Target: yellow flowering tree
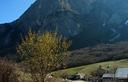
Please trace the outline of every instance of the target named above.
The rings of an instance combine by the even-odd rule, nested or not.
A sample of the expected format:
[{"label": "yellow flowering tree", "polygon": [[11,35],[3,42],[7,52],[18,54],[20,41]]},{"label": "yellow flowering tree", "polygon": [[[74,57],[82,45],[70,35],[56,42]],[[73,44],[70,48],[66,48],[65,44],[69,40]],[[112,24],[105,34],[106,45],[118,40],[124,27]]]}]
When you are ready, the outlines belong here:
[{"label": "yellow flowering tree", "polygon": [[67,55],[66,53],[69,47],[71,42],[65,38],[61,38],[63,37],[57,35],[57,33],[50,32],[46,32],[42,35],[37,34],[32,32],[29,32],[27,36],[26,36],[24,40],[23,38],[21,45],[20,43],[17,48],[18,55],[19,53],[21,60],[24,62],[25,68],[26,66],[31,74],[32,78],[34,81],[35,82],[44,82],[44,80],[47,74],[54,70],[59,69],[57,68],[62,68],[65,64],[66,58],[67,60]]}]

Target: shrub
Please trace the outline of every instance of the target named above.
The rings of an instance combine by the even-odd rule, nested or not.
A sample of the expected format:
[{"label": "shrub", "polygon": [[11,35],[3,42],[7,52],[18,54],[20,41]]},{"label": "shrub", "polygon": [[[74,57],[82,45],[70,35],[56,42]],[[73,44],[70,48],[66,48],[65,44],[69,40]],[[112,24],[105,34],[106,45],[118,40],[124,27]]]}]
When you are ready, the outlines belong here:
[{"label": "shrub", "polygon": [[100,65],[96,70],[91,73],[92,76],[97,77],[102,77],[102,76],[106,71],[107,70],[103,69],[104,68]]},{"label": "shrub", "polygon": [[[4,58],[2,58],[4,59],[0,58],[0,82],[12,82],[15,78],[15,82],[16,82],[16,77],[15,72],[14,74],[15,68],[15,64],[8,60]],[[13,77],[14,75],[15,77]]]}]

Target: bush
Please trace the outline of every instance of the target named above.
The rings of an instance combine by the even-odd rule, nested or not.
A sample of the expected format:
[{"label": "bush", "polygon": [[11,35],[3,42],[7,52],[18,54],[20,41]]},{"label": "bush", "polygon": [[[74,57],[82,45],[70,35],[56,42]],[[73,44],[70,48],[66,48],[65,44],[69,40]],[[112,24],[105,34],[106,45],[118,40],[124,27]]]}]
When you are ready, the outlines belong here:
[{"label": "bush", "polygon": [[105,68],[104,70],[102,66],[98,66],[100,67],[98,68],[93,72],[91,74],[92,76],[97,77],[102,77],[102,75],[106,72]]},{"label": "bush", "polygon": [[[16,82],[16,76],[14,72],[15,68],[15,64],[8,60],[4,58],[5,59],[0,58],[0,82],[13,82],[14,79],[15,81]],[[15,76],[15,77],[14,78],[14,76]]]}]

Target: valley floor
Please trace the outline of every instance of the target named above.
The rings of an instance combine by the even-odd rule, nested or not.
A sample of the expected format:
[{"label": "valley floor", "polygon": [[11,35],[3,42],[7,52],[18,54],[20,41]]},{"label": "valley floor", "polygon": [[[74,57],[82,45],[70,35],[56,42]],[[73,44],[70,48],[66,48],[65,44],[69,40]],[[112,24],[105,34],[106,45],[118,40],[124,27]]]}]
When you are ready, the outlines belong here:
[{"label": "valley floor", "polygon": [[128,66],[128,59],[124,59],[122,60],[110,61],[98,63],[88,65],[77,67],[67,69],[63,70],[60,70],[53,73],[56,77],[59,77],[65,74],[70,75],[72,75],[78,73],[84,73],[86,75],[91,75],[89,74],[96,70],[99,66],[103,66],[105,69],[108,65],[110,68],[116,68],[114,67],[121,68],[127,68]]}]

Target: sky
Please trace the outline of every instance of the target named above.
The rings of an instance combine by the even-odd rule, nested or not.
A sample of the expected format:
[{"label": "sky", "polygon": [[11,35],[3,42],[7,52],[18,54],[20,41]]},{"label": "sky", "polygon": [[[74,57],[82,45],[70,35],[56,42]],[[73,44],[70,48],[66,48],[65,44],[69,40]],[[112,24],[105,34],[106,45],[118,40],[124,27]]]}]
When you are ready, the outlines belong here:
[{"label": "sky", "polygon": [[37,0],[0,0],[0,23],[8,23],[13,21],[19,18],[31,5],[31,4],[35,2]]}]

